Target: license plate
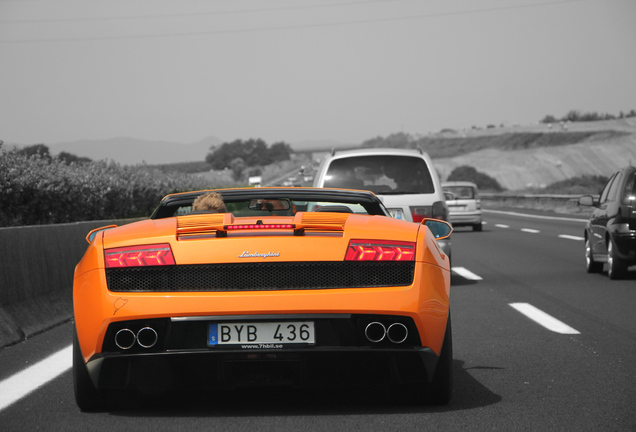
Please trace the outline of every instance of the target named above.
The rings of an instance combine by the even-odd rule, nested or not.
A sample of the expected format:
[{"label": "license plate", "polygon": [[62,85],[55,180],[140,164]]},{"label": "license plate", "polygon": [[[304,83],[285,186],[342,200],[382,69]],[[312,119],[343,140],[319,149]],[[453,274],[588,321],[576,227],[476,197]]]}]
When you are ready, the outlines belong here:
[{"label": "license plate", "polygon": [[314,323],[311,321],[299,321],[297,322],[260,322],[238,323],[234,322],[220,323],[210,323],[208,329],[208,346],[214,346],[221,345],[226,346],[239,345],[248,348],[281,348],[285,345],[290,344],[315,344],[315,336]]}]

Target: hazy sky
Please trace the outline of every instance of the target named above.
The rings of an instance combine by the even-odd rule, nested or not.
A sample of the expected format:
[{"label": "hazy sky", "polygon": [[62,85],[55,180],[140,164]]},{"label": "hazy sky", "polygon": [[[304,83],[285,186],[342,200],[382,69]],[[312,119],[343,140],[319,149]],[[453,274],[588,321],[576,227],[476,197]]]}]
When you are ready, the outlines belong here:
[{"label": "hazy sky", "polygon": [[253,138],[293,143],[308,140],[332,140],[351,144],[401,131],[425,134],[445,128],[535,123],[548,114],[562,116],[572,109],[616,114],[636,108],[636,0],[87,0],[0,0],[0,139],[10,143],[33,144],[127,136],[190,143],[212,135],[224,141]]}]

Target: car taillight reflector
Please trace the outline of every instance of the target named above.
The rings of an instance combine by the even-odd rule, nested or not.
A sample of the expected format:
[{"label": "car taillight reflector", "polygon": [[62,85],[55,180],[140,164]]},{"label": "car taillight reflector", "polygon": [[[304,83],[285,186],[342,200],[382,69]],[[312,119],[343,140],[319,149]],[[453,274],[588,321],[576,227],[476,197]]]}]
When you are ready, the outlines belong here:
[{"label": "car taillight reflector", "polygon": [[413,261],[415,258],[415,242],[402,242],[378,240],[351,240],[344,260],[351,261]]},{"label": "car taillight reflector", "polygon": [[441,201],[435,201],[432,206],[409,206],[413,222],[420,223],[423,219],[427,218],[431,218],[444,220],[448,220],[448,211],[446,205]]},{"label": "car taillight reflector", "polygon": [[149,245],[126,247],[110,249],[105,250],[105,264],[106,268],[130,267],[147,266],[152,266],[175,265],[175,261],[169,244],[160,244],[158,245]]},{"label": "car taillight reflector", "polygon": [[432,210],[431,206],[410,206],[409,209],[410,210],[413,222],[419,223],[425,218],[430,218],[431,216]]},{"label": "car taillight reflector", "polygon": [[295,229],[295,224],[245,224],[241,225],[228,225],[224,226],[224,230],[239,230],[254,229],[258,230],[269,229]]}]

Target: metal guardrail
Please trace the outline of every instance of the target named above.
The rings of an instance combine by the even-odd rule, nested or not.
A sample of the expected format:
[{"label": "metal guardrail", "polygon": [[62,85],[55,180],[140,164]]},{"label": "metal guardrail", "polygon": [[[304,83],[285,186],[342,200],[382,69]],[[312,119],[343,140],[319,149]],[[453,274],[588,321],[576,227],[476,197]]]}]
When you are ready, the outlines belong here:
[{"label": "metal guardrail", "polygon": [[581,206],[578,205],[578,200],[581,195],[559,194],[523,194],[501,193],[481,193],[482,206],[486,208],[499,208],[503,207],[512,208],[519,208],[552,211],[558,213],[587,216],[591,213],[593,207]]}]

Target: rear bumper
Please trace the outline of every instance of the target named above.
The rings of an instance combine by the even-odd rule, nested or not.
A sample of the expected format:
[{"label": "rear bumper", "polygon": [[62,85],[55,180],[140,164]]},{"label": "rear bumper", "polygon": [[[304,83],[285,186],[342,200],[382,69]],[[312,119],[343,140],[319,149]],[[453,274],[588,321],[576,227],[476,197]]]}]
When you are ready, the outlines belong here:
[{"label": "rear bumper", "polygon": [[257,353],[231,352],[189,352],[124,355],[100,355],[88,362],[87,368],[94,385],[100,389],[117,389],[155,391],[173,390],[177,388],[232,388],[245,386],[280,385],[303,387],[329,387],[342,385],[379,384],[398,384],[428,381],[434,374],[438,359],[437,355],[429,348],[413,348],[404,350],[330,349],[311,351],[294,350],[290,351],[261,351]]},{"label": "rear bumper", "polygon": [[[220,345],[209,346],[207,342],[208,325],[229,317],[202,317],[170,319],[136,320],[113,323],[109,326],[101,353],[93,356],[85,365],[96,389],[120,389],[161,390],[172,389],[181,384],[188,387],[212,388],[263,385],[291,385],[301,387],[331,386],[341,384],[371,383],[380,384],[398,384],[427,381],[433,376],[439,357],[431,348],[419,346],[419,335],[413,319],[401,316],[338,314],[340,315],[297,315],[293,317],[275,316],[261,316],[259,320],[312,320],[316,329],[316,343],[312,345],[289,345],[279,348],[238,345],[227,348]],[[408,336],[402,341],[396,342],[386,338],[378,342],[372,342],[366,337],[365,330],[368,323],[380,321],[385,324],[400,323],[408,329]],[[115,335],[123,329],[130,329],[134,332],[147,327],[154,328],[159,336],[151,348],[138,343],[124,350],[115,343]],[[242,322],[248,317],[235,317]]]},{"label": "rear bumper", "polygon": [[482,212],[475,212],[471,213],[467,212],[463,212],[461,213],[451,213],[449,216],[449,220],[453,226],[472,225],[476,225],[481,224],[482,220]]}]

